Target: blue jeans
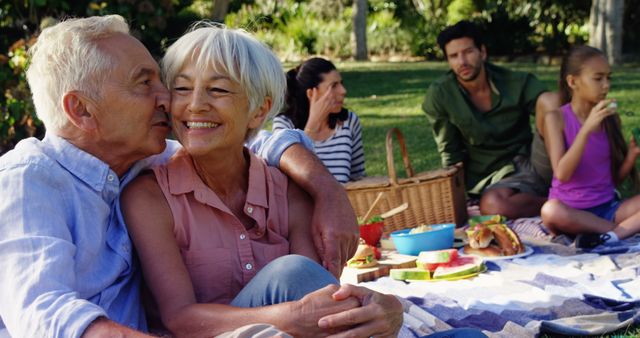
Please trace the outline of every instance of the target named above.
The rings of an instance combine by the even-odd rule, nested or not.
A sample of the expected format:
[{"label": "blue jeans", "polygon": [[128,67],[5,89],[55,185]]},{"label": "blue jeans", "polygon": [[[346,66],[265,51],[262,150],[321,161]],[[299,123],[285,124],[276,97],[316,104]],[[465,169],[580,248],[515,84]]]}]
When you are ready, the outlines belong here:
[{"label": "blue jeans", "polygon": [[[310,293],[331,284],[339,285],[339,281],[319,264],[306,257],[299,255],[288,255],[277,258],[262,269],[241,291],[230,304],[239,307],[258,307],[298,300]],[[425,336],[431,338],[448,338],[487,337],[479,331],[471,329],[454,329]]]},{"label": "blue jeans", "polygon": [[339,281],[330,273],[319,264],[306,257],[299,255],[287,255],[278,258],[271,262],[258,272],[258,273],[240,292],[230,304],[239,307],[257,307],[298,300],[310,293],[331,284],[339,285]]}]

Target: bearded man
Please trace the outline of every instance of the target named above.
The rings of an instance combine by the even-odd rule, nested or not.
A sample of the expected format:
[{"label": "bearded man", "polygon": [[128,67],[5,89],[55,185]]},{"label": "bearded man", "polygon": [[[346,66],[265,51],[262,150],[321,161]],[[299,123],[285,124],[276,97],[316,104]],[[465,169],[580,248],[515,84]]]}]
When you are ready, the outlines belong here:
[{"label": "bearded man", "polygon": [[501,214],[509,218],[528,217],[539,215],[541,206],[546,200],[548,185],[533,168],[530,163],[532,136],[529,117],[534,114],[540,115],[558,106],[556,93],[547,92],[543,84],[531,73],[516,72],[487,62],[487,52],[480,29],[471,22],[461,21],[445,29],[438,35],[438,44],[443,51],[450,68],[449,72],[432,83],[428,89],[422,107],[431,125],[443,167],[463,162],[467,192],[470,197],[480,198],[480,209],[483,214]]}]

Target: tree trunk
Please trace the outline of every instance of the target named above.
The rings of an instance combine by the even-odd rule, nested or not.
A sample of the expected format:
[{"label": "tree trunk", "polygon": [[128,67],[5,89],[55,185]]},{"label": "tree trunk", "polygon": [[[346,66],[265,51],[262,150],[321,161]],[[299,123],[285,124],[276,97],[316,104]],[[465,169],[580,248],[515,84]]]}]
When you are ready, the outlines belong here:
[{"label": "tree trunk", "polygon": [[603,51],[611,64],[618,64],[622,62],[622,41],[623,29],[624,7],[624,0],[592,0],[589,24],[589,45],[597,48]]},{"label": "tree trunk", "polygon": [[354,0],[353,7],[353,25],[352,40],[355,48],[354,53],[355,59],[359,61],[368,60],[367,39],[366,34],[367,22],[366,24],[367,9],[368,5],[366,0]]},{"label": "tree trunk", "polygon": [[214,0],[214,4],[211,17],[212,20],[218,22],[224,22],[224,20],[228,12],[228,8],[229,6],[230,0]]}]

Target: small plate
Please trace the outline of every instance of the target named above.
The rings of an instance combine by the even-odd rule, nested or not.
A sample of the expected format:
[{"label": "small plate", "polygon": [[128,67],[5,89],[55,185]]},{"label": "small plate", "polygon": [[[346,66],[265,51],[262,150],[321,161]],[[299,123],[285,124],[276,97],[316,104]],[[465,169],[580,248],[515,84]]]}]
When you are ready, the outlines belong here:
[{"label": "small plate", "polygon": [[458,251],[460,256],[477,256],[482,258],[486,261],[490,261],[505,260],[525,257],[531,255],[534,251],[531,247],[527,246],[525,246],[525,251],[521,253],[509,256],[485,256],[469,254],[465,254],[463,251],[464,248],[460,248]]},{"label": "small plate", "polygon": [[441,278],[425,280],[418,280],[408,279],[404,281],[408,282],[431,282],[448,281],[452,281],[471,278],[476,276],[483,272],[487,271],[487,268],[483,263],[479,271],[469,274],[460,276],[450,277]]}]

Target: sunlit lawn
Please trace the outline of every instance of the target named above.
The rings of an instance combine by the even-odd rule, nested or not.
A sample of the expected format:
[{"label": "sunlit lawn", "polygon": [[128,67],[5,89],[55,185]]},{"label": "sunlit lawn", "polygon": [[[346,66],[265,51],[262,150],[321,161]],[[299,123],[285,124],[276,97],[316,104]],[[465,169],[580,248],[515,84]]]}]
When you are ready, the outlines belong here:
[{"label": "sunlit lawn", "polygon": [[[363,124],[367,175],[386,175],[385,136],[388,129],[394,127],[399,128],[405,136],[410,157],[414,168],[417,172],[438,167],[440,163],[429,125],[421,109],[421,105],[425,91],[429,84],[447,70],[447,64],[442,62],[378,63],[356,63],[350,62],[336,64],[342,74],[345,85],[348,90],[346,106],[358,114]],[[613,81],[613,88],[610,96],[618,100],[625,131],[627,136],[633,126],[640,126],[640,67],[626,66],[614,68]],[[505,64],[509,68],[533,72],[551,89],[556,89],[558,66],[546,66],[529,63]],[[399,155],[396,155],[398,168],[400,169]]]}]

